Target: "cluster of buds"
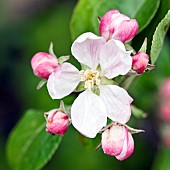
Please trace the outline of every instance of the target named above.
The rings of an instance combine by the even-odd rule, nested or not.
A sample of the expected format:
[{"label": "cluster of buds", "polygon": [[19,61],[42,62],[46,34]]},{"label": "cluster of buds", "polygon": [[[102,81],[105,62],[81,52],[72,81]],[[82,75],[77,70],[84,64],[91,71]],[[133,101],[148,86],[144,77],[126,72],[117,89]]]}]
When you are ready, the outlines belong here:
[{"label": "cluster of buds", "polygon": [[[82,92],[75,100],[72,105],[69,115],[63,108],[63,104],[59,109],[55,109],[44,113],[47,122],[46,127],[46,131],[51,134],[55,134],[64,135],[67,130],[70,123],[82,134],[90,138],[94,138],[98,133],[102,133],[101,146],[105,154],[114,156],[119,160],[123,160],[129,157],[134,152],[134,141],[131,134],[142,132],[142,130],[137,130],[124,125],[129,121],[131,114],[131,108],[130,106],[133,100],[126,90],[119,86],[115,82],[114,78],[120,75],[125,75],[133,70],[136,74],[141,74],[146,70],[149,60],[149,56],[144,52],[139,51],[135,55],[131,56],[133,50],[127,51],[124,44],[132,40],[138,32],[138,25],[137,21],[122,14],[117,10],[109,10],[103,17],[98,19],[100,23],[99,28],[100,36],[88,32],[81,35],[73,42],[71,49],[72,55],[76,58],[83,68],[79,71],[75,66],[65,61],[69,59],[69,56],[64,56],[57,59],[51,45],[49,53],[40,52],[34,55],[31,61],[32,68],[35,75],[43,79],[43,82],[47,82],[47,89],[52,99],[61,99],[74,91]],[[112,121],[111,125],[107,125],[107,118],[111,119]]]},{"label": "cluster of buds", "polygon": [[163,144],[167,147],[170,148],[170,125],[169,127],[170,119],[170,78],[168,78],[164,80],[160,88],[160,90],[159,94],[161,103],[160,102],[159,109],[159,116],[161,119],[162,120],[160,126],[160,130]]}]

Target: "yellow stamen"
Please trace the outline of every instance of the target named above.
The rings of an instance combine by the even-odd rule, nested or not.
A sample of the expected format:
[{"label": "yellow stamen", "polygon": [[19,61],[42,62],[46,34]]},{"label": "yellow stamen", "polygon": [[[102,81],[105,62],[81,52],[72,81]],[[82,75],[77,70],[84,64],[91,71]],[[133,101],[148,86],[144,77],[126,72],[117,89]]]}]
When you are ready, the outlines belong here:
[{"label": "yellow stamen", "polygon": [[82,74],[81,81],[84,81],[85,83],[84,87],[90,89],[94,87],[94,85],[99,85],[100,83],[99,72],[95,70],[92,70],[89,69],[85,70],[81,70],[79,73],[81,76]]}]

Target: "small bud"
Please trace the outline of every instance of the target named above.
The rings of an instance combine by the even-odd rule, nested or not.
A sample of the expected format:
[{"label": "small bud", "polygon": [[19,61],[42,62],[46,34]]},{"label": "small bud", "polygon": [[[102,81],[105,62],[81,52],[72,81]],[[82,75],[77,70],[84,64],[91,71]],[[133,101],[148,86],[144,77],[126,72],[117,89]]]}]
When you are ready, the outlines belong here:
[{"label": "small bud", "polygon": [[58,63],[58,59],[54,56],[50,54],[44,52],[41,52],[37,53],[33,56],[31,60],[31,64],[33,71],[35,75],[41,78],[48,79],[49,76],[59,64]]},{"label": "small bud", "polygon": [[100,20],[100,24],[99,29],[101,37],[102,36],[107,40],[114,39],[119,40],[123,42],[128,42],[132,40],[134,38],[138,31],[138,27],[139,27],[137,22],[135,19],[131,19],[125,15],[121,14],[118,10],[109,10]]},{"label": "small bud", "polygon": [[133,57],[132,55],[132,69],[136,71],[138,74],[142,74],[145,70],[147,67],[149,61],[149,57],[146,53],[140,52],[136,53]]},{"label": "small bud", "polygon": [[162,143],[163,143],[165,147],[170,148],[170,127],[169,123],[163,123],[165,124],[161,124],[160,128]]},{"label": "small bud", "polygon": [[102,134],[102,148],[104,152],[104,153],[109,155],[114,156],[119,160],[124,160],[126,159],[133,153],[134,149],[134,141],[131,134],[129,133],[127,128],[125,126],[121,125],[113,125],[109,128],[111,129],[106,129]]},{"label": "small bud", "polygon": [[51,134],[55,134],[64,135],[68,128],[69,124],[69,118],[67,114],[57,109],[53,109],[53,110],[44,113],[45,117],[47,116],[47,118],[46,131]]},{"label": "small bud", "polygon": [[168,148],[170,148],[170,131],[168,135],[167,133],[166,136],[163,136],[163,137],[162,141],[163,139],[163,144]]},{"label": "small bud", "polygon": [[170,99],[170,78],[167,78],[163,83],[160,90],[161,97],[164,99]]},{"label": "small bud", "polygon": [[164,102],[160,105],[160,109],[159,114],[161,119],[166,122],[170,122],[170,101],[166,101]]}]

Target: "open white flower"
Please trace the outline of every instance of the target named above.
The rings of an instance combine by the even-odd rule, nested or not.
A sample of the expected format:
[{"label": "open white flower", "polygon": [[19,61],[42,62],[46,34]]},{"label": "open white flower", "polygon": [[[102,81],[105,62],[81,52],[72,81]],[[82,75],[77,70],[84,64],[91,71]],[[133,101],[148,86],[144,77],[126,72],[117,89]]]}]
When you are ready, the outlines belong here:
[{"label": "open white flower", "polygon": [[[97,36],[94,34],[89,32],[81,35],[76,39],[72,45],[71,50],[74,56],[80,63],[85,65],[89,67],[88,69],[79,71],[76,67],[69,63],[64,63],[59,67],[50,75],[47,83],[47,87],[50,95],[53,99],[60,99],[68,95],[75,90],[75,89],[80,82],[84,82],[85,91],[80,94],[75,100],[72,106],[71,111],[71,117],[73,126],[81,133],[87,137],[94,138],[99,131],[107,124],[107,116],[113,121],[122,123],[126,123],[129,119],[131,114],[130,104],[133,100],[124,89],[115,85],[106,85],[101,82],[103,78],[111,79],[119,75],[125,75],[131,68],[132,63],[132,59],[130,55],[131,51],[126,51],[123,43],[118,40],[109,40],[108,42],[102,37]],[[100,92],[97,94],[93,93],[95,88]]]}]

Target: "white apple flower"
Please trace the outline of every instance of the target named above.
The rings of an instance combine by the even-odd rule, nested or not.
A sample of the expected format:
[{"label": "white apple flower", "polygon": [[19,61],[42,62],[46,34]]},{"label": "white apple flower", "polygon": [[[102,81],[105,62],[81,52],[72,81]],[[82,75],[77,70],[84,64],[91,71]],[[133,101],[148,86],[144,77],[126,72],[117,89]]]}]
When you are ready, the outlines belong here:
[{"label": "white apple flower", "polygon": [[49,77],[47,84],[48,91],[50,95],[53,99],[60,99],[68,95],[73,92],[80,82],[84,82],[84,91],[77,97],[72,105],[71,112],[71,118],[73,126],[81,133],[86,136],[90,138],[94,138],[99,131],[107,124],[107,116],[113,121],[121,123],[125,123],[129,120],[131,113],[130,105],[133,100],[124,89],[118,86],[111,83],[103,83],[103,79],[112,79],[120,75],[124,75],[128,73],[131,68],[132,64],[132,59],[130,55],[131,51],[126,51],[123,43],[118,40],[114,40],[112,39],[107,42],[103,37],[100,37],[92,33],[88,32],[79,36],[72,44],[71,51],[74,57],[82,64],[87,66],[88,68],[84,70],[79,71],[76,67],[71,64],[66,62],[59,66]]}]

